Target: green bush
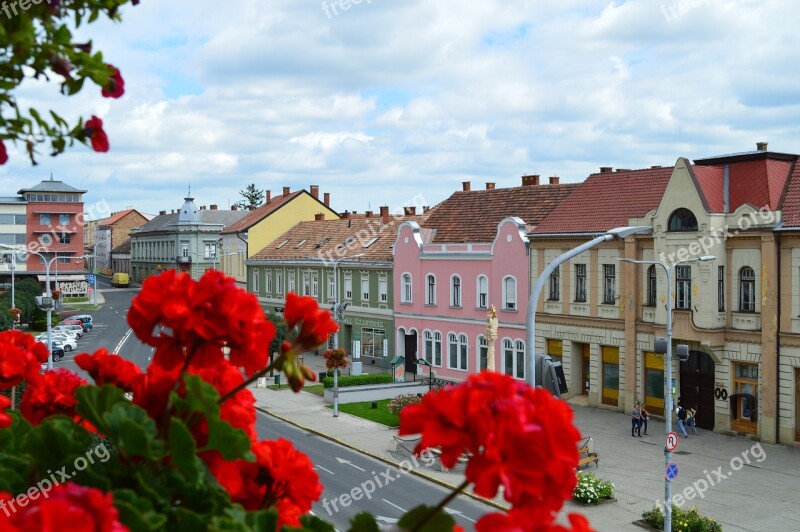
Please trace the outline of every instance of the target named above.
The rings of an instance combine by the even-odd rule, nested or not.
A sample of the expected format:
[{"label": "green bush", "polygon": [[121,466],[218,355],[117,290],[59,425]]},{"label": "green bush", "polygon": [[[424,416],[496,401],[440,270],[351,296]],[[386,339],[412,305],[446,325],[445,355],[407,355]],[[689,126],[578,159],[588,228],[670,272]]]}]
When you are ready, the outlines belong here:
[{"label": "green bush", "polygon": [[[391,374],[380,373],[378,374],[366,374],[355,376],[340,376],[338,379],[338,387],[347,387],[367,385],[389,383],[393,382],[393,378]],[[333,388],[333,377],[327,377],[322,380],[322,382],[325,388]]]},{"label": "green bush", "polygon": [[[722,527],[715,519],[700,515],[696,507],[692,506],[688,511],[683,511],[679,506],[672,504],[672,532],[722,532]],[[660,506],[655,506],[652,510],[643,512],[642,516],[647,524],[662,531],[664,527],[664,514]]]},{"label": "green bush", "polygon": [[614,498],[614,492],[615,486],[613,483],[599,479],[592,473],[578,472],[578,484],[574,491],[573,498],[577,501],[589,504],[597,504],[602,501]]}]

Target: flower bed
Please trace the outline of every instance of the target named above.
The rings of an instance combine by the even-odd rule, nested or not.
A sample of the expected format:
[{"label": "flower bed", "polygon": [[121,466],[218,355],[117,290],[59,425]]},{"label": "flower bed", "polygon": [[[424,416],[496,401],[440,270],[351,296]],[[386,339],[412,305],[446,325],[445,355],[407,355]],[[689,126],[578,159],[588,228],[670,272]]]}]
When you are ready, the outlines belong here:
[{"label": "flower bed", "polygon": [[[672,532],[721,532],[722,528],[720,524],[712,518],[707,517],[700,514],[694,505],[689,510],[685,511],[676,505],[672,505]],[[664,514],[661,508],[657,506],[650,510],[646,511],[642,514],[643,519],[646,524],[658,530],[663,530],[664,526]]]},{"label": "flower bed", "polygon": [[398,396],[391,400],[388,404],[388,409],[392,414],[399,415],[400,411],[407,406],[421,402],[421,397],[415,394],[404,394]]},{"label": "flower bed", "polygon": [[598,504],[606,500],[613,500],[615,486],[613,483],[599,479],[592,473],[577,472],[578,484],[573,493],[573,500],[586,504]]}]

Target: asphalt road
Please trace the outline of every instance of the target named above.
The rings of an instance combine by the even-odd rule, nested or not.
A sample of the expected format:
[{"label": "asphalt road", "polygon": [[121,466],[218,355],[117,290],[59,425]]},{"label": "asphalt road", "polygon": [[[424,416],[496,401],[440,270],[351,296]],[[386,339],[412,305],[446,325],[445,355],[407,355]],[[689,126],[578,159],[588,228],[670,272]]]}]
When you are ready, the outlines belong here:
[{"label": "asphalt road", "polygon": [[[257,431],[262,438],[284,438],[293,442],[296,448],[308,455],[314,464],[324,488],[323,496],[312,508],[315,514],[343,530],[349,529],[349,521],[357,512],[370,511],[382,524],[393,524],[407,511],[423,503],[434,505],[445,497],[448,491],[438,485],[413,475],[264,414],[260,412],[257,421]],[[153,349],[141,343],[131,332],[127,324],[126,316],[132,300],[138,292],[137,288],[120,289],[111,287],[108,278],[98,276],[98,286],[106,300],[101,309],[87,312],[93,316],[93,330],[78,341],[78,349],[67,354],[55,367],[63,367],[77,372],[86,378],[91,379],[73,363],[75,354],[94,351],[103,347],[146,369]],[[447,510],[465,530],[472,530],[477,519],[493,509],[468,497],[458,497],[447,506]],[[424,458],[418,458],[418,463],[409,462],[408,467],[424,466]]]}]

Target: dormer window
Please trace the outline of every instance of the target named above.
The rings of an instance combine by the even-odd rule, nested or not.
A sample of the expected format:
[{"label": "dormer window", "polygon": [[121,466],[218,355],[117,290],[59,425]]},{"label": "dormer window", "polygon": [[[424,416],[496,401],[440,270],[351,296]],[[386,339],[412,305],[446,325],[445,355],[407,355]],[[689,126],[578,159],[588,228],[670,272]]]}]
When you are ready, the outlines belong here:
[{"label": "dormer window", "polygon": [[698,231],[698,225],[696,217],[689,209],[684,208],[680,208],[673,212],[669,219],[668,227],[668,231],[673,232],[683,232]]}]

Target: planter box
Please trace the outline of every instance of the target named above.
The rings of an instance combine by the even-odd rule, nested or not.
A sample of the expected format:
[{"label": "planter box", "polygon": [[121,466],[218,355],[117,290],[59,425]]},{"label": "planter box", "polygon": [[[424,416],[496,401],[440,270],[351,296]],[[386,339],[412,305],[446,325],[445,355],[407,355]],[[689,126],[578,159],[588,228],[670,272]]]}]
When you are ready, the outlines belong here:
[{"label": "planter box", "polygon": [[[339,404],[344,404],[385,399],[392,399],[399,395],[425,393],[429,392],[429,384],[412,383],[392,383],[342,387],[339,388]],[[333,388],[325,388],[324,393],[324,399],[326,403],[333,403]]]}]

